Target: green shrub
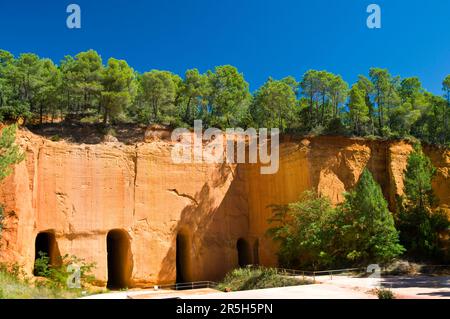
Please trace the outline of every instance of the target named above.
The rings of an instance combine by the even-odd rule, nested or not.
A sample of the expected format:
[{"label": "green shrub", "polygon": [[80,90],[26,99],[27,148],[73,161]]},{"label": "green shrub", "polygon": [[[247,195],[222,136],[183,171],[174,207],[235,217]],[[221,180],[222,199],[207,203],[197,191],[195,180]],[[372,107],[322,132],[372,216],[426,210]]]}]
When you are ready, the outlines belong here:
[{"label": "green shrub", "polygon": [[6,272],[8,273],[15,278],[24,278],[27,276],[26,275],[21,266],[17,263],[10,264],[4,263],[0,263],[0,272]]},{"label": "green shrub", "polygon": [[342,136],[348,135],[348,131],[344,124],[342,122],[340,118],[333,118],[328,124],[326,131],[327,134],[336,135],[344,135]]},{"label": "green shrub", "polygon": [[99,125],[97,128],[98,133],[104,136],[112,136],[116,137],[117,136],[117,132],[116,131],[113,127],[109,126]]},{"label": "green shrub", "polygon": [[4,120],[15,121],[21,118],[27,119],[31,118],[32,114],[29,109],[29,106],[25,104],[15,103],[14,105],[4,106],[3,105],[0,109],[0,119]]},{"label": "green shrub", "polygon": [[273,216],[268,222],[276,224],[266,232],[271,238],[279,243],[279,262],[283,267],[292,268],[302,268],[325,269],[332,267],[344,267],[388,262],[403,253],[404,249],[399,243],[399,236],[394,224],[394,220],[380,187],[373,178],[369,171],[365,168],[355,189],[345,195],[345,202],[336,207],[332,206],[329,199],[310,191],[304,193],[299,201],[286,205],[273,205]]},{"label": "green shrub", "polygon": [[379,289],[377,292],[378,299],[395,299],[395,295],[394,294],[390,289],[386,289],[382,288],[383,289]]},{"label": "green shrub", "polygon": [[26,277],[26,275],[21,266],[16,263],[12,264],[0,263],[0,299],[42,299],[65,298],[76,298],[82,296],[83,294],[81,289],[73,289],[69,290],[64,287],[58,287],[55,285],[49,285],[47,281],[37,280],[33,283],[31,279]]},{"label": "green shrub", "polygon": [[33,299],[76,298],[82,295],[81,290],[70,290],[54,287],[38,283],[32,284],[28,279],[19,277],[5,269],[7,268],[11,269],[11,267],[6,267],[4,264],[1,270],[0,268],[0,299]]},{"label": "green shrub", "polygon": [[49,258],[46,253],[40,252],[38,252],[39,257],[35,261],[34,270],[34,274],[37,276],[49,278],[52,274],[51,270],[49,266]]},{"label": "green shrub", "polygon": [[309,135],[316,136],[320,136],[326,133],[326,128],[320,125],[316,125],[310,130]]},{"label": "green shrub", "polygon": [[0,132],[0,181],[7,177],[12,171],[12,166],[21,162],[24,158],[24,154],[20,151],[19,146],[15,144],[16,132],[16,125],[12,125],[2,129]]},{"label": "green shrub", "polygon": [[279,272],[275,269],[269,268],[249,268],[239,268],[234,270],[227,274],[224,280],[218,285],[218,289],[224,291],[237,291],[259,289],[280,287],[302,285],[311,283],[310,281],[298,279]]},{"label": "green shrub", "polygon": [[51,136],[50,140],[54,142],[57,142],[61,140],[61,137],[58,135],[55,135]]},{"label": "green shrub", "polygon": [[417,275],[417,274],[422,272],[422,267],[423,265],[417,263],[411,262],[404,260],[397,260],[385,266],[385,273],[389,275]]},{"label": "green shrub", "polygon": [[275,226],[269,229],[267,234],[276,241],[280,243],[280,248],[278,254],[280,264],[285,267],[291,268],[312,266],[314,269],[329,266],[333,261],[329,253],[334,250],[333,246],[334,242],[333,238],[335,233],[334,224],[336,211],[326,197],[321,197],[315,192],[308,191],[303,194],[298,202],[292,203],[288,205],[272,205],[273,217],[268,221]]},{"label": "green shrub", "polygon": [[92,269],[95,267],[95,263],[86,263],[85,261],[74,256],[65,255],[61,258],[61,262],[59,266],[54,266],[50,265],[49,258],[45,253],[39,252],[39,258],[35,262],[35,275],[47,278],[49,281],[43,281],[44,285],[48,285],[54,287],[66,287],[68,278],[72,274],[67,271],[69,265],[77,264],[80,268],[80,278],[82,287],[92,282],[96,279],[91,273]]},{"label": "green shrub", "polygon": [[101,115],[96,114],[94,115],[90,115],[83,117],[80,121],[80,123],[90,124],[94,124],[100,122],[101,120]]}]

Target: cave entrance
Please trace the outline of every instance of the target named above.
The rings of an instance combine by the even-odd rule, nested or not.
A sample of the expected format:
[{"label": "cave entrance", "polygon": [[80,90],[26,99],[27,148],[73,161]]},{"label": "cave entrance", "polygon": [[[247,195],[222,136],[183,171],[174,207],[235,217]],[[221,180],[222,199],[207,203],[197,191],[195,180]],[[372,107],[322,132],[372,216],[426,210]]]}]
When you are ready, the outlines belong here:
[{"label": "cave entrance", "polygon": [[130,285],[130,281],[133,265],[129,237],[127,231],[116,229],[108,232],[107,237],[107,252],[108,278],[107,287],[110,289],[117,289],[128,288]]},{"label": "cave entrance", "polygon": [[[56,266],[60,264],[61,260],[59,249],[57,243],[55,236],[52,232],[41,232],[36,236],[35,245],[35,260],[39,259],[43,253],[49,258],[48,262],[50,266]],[[34,275],[39,275],[36,273],[36,269],[34,269]]]},{"label": "cave entrance", "polygon": [[244,267],[250,264],[251,262],[250,246],[246,240],[242,238],[240,238],[237,242],[236,249],[237,247],[238,259],[238,263],[240,267]]},{"label": "cave entrance", "polygon": [[190,270],[190,248],[189,235],[182,233],[178,233],[176,240],[176,283],[182,283],[191,281]]}]

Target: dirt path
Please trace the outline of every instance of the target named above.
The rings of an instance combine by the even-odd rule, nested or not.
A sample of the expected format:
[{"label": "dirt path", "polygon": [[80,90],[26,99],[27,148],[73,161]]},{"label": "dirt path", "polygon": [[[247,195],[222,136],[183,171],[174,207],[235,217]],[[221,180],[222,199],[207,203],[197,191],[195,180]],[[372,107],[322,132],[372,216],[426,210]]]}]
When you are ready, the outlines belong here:
[{"label": "dirt path", "polygon": [[412,277],[400,276],[396,276],[377,278],[373,279],[369,278],[357,278],[345,276],[321,276],[316,277],[316,281],[322,283],[348,289],[355,289],[366,292],[372,289],[381,287],[391,289],[398,298],[405,299],[450,299],[450,276],[418,276]]}]

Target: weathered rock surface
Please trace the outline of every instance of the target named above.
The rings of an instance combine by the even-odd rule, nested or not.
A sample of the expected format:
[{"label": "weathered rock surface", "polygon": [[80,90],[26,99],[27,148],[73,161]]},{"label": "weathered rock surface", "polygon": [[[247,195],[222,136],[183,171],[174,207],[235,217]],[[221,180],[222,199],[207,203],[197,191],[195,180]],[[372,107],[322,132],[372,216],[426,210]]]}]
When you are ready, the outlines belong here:
[{"label": "weathered rock surface", "polygon": [[[283,143],[280,152],[280,171],[273,175],[261,175],[257,164],[236,165],[222,164],[174,164],[170,156],[173,145],[167,141],[155,140],[150,143],[127,145],[112,142],[94,145],[72,144],[64,142],[53,142],[28,132],[20,131],[18,142],[26,154],[26,160],[15,167],[14,173],[1,184],[0,199],[8,213],[0,245],[0,261],[19,262],[29,274],[33,271],[36,236],[41,232],[54,233],[60,255],[70,254],[96,263],[95,274],[99,281],[105,283],[108,279],[107,237],[109,231],[119,229],[126,233],[130,244],[129,261],[124,267],[132,271],[130,286],[158,283],[174,283],[177,276],[177,262],[182,271],[183,281],[216,280],[238,264],[237,239],[246,239],[249,248],[246,254],[251,261],[269,265],[276,264],[275,250],[269,239],[265,236],[271,211],[268,206],[272,204],[282,204],[297,200],[302,191],[314,188],[337,203],[343,200],[342,193],[355,185],[364,167],[369,167],[392,205],[396,194],[401,194],[403,187],[402,175],[411,146],[404,142],[386,142],[334,137],[323,137]],[[434,186],[443,208],[450,212],[450,151],[426,146],[425,151],[431,158],[438,171]],[[177,234],[184,242],[178,244],[178,250],[183,249],[177,261]]]}]

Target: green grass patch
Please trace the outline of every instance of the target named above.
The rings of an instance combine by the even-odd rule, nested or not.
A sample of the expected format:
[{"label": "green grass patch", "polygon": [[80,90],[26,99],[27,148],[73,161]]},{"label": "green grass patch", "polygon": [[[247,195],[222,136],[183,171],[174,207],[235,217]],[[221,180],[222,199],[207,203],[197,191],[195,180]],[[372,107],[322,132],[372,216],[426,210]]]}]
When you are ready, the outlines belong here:
[{"label": "green grass patch", "polygon": [[269,268],[252,268],[239,268],[234,270],[227,274],[225,278],[217,287],[219,290],[226,291],[237,291],[270,288],[292,286],[311,284],[312,282],[308,280],[303,280],[295,277],[291,277],[286,274],[281,273],[275,269]]},{"label": "green grass patch", "polygon": [[77,298],[83,296],[83,291],[80,289],[65,289],[52,285],[48,285],[47,281],[36,281],[33,283],[29,280],[20,278],[14,274],[2,269],[0,272],[0,299],[60,299]]},{"label": "green grass patch", "polygon": [[[90,284],[95,278],[89,274],[95,265],[88,264],[74,256],[63,256],[61,266],[57,267],[53,267],[49,265],[49,259],[45,254],[41,254],[40,258],[36,259],[35,270],[37,277],[28,277],[19,265],[15,264],[0,264],[0,299],[71,299],[85,296],[96,293],[102,293],[103,289],[94,287]],[[74,263],[80,264],[80,279],[81,279],[79,288],[70,288],[67,283],[69,274],[67,271],[67,265]]]}]

